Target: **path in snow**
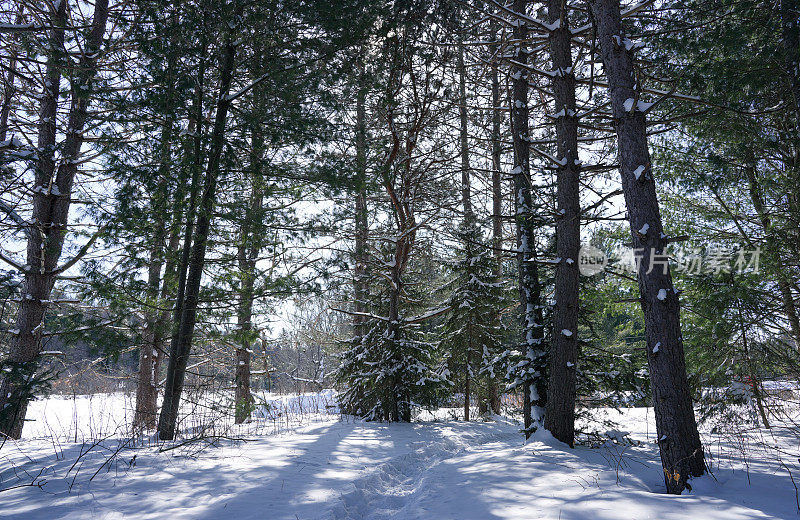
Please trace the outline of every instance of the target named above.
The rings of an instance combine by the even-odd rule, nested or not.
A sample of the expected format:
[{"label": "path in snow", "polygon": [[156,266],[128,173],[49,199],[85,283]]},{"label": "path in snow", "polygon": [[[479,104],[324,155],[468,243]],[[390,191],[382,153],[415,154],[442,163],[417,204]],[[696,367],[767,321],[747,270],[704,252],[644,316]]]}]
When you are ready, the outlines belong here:
[{"label": "path in snow", "polygon": [[[694,480],[694,492],[677,497],[662,494],[663,482],[655,445],[649,442],[640,447],[569,448],[542,437],[524,446],[516,425],[501,420],[487,423],[440,422],[401,424],[342,422],[330,417],[292,433],[259,437],[250,442],[209,449],[193,458],[147,449],[127,450],[112,464],[101,467],[109,453],[102,449],[91,452],[78,467],[71,468],[82,445],[65,445],[58,452],[44,439],[7,444],[0,453],[0,489],[13,480],[13,474],[45,468],[48,482],[43,488],[20,488],[0,493],[0,517],[17,520],[130,519],[333,520],[410,520],[653,519],[664,520],[690,518],[718,520],[797,518],[795,490],[786,471],[780,465],[754,457],[749,463],[749,475],[717,456],[715,476]],[[621,420],[641,440],[648,438],[647,418],[643,410],[628,410]],[[720,453],[720,446],[708,445]],[[128,466],[135,453],[135,465]]]},{"label": "path in snow", "polygon": [[696,518],[706,520],[777,519],[798,517],[793,487],[787,474],[777,467],[758,463],[751,468],[751,485],[743,471],[719,470],[716,476],[696,480],[694,493],[678,497],[665,495],[661,469],[652,447],[578,448],[572,450],[551,438],[542,436],[522,447],[515,427],[500,425],[474,425],[485,434],[465,438],[456,430],[440,430],[444,438],[418,446],[411,444],[412,451],[383,463],[353,483],[354,489],[341,497],[330,513],[321,517],[338,520],[463,519],[497,520],[502,519],[654,519],[662,520]]}]

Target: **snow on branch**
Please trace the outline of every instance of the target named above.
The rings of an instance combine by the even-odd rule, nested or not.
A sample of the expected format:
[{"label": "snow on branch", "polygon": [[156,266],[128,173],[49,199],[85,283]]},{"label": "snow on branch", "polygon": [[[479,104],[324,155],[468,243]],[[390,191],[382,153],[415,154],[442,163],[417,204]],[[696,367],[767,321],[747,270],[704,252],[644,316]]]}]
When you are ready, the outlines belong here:
[{"label": "snow on branch", "polygon": [[391,320],[387,317],[379,316],[371,313],[351,311],[345,309],[330,307],[331,310],[354,316],[365,317],[365,318],[376,319],[382,321],[388,322]]},{"label": "snow on branch", "polygon": [[560,28],[560,19],[551,24],[545,22],[531,17],[523,13],[520,13],[494,0],[490,0],[490,3],[498,8],[505,13],[517,19],[517,22],[525,22],[542,32],[549,33]]},{"label": "snow on branch", "polygon": [[404,318],[403,321],[405,323],[412,324],[422,322],[445,313],[451,310],[451,307],[447,306],[441,308],[432,310],[425,313],[421,315],[410,318]]}]

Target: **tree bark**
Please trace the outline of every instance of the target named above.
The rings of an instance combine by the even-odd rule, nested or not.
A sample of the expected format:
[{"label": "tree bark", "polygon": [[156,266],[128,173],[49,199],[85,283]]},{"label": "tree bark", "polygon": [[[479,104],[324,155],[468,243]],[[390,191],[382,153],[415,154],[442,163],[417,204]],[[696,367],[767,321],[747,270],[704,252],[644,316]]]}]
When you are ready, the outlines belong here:
[{"label": "tree bark", "polygon": [[210,149],[202,194],[198,214],[185,285],[185,292],[179,320],[170,348],[170,355],[163,402],[158,425],[159,439],[170,440],[174,439],[181,395],[196,321],[199,293],[215,200],[218,179],[220,172],[220,162],[225,140],[225,130],[230,102],[229,96],[235,61],[236,48],[231,35],[227,34],[220,61],[220,83]]},{"label": "tree bark", "polygon": [[356,157],[354,215],[355,245],[353,258],[354,268],[353,286],[354,290],[354,309],[356,313],[353,319],[353,323],[355,335],[360,341],[366,333],[365,326],[366,321],[364,315],[367,311],[368,286],[367,275],[367,265],[368,261],[367,252],[368,230],[367,207],[367,153],[366,130],[366,74],[363,54],[365,50],[362,45],[357,59],[358,77],[358,89],[356,95],[356,116],[355,135]]},{"label": "tree bark", "polygon": [[580,246],[580,216],[578,142],[578,126],[575,95],[575,80],[571,52],[572,35],[570,31],[566,3],[561,0],[548,0],[548,22],[552,24],[559,23],[558,27],[550,33],[550,49],[553,68],[556,73],[552,80],[555,105],[557,153],[556,157],[561,162],[557,167],[557,205],[556,228],[557,256],[560,260],[555,267],[555,303],[553,315],[553,342],[550,354],[548,396],[545,418],[545,426],[555,438],[573,447],[574,443],[574,432],[578,343],[579,276],[578,265],[578,254]]},{"label": "tree bark", "polygon": [[466,88],[466,69],[464,59],[464,49],[463,38],[459,33],[458,42],[457,67],[459,86],[459,138],[461,169],[461,187],[462,203],[465,221],[469,219],[472,215],[471,192],[471,172],[469,152],[468,118]]},{"label": "tree bark", "polygon": [[32,384],[38,364],[45,314],[58,270],[57,266],[63,247],[67,226],[72,190],[84,136],[93,79],[97,70],[97,61],[108,17],[108,0],[96,0],[92,23],[71,87],[71,97],[66,136],[62,145],[62,160],[57,171],[55,167],[56,133],[56,119],[60,89],[61,71],[65,64],[63,52],[66,21],[66,0],[61,0],[51,16],[52,27],[49,38],[51,54],[47,62],[45,88],[42,99],[38,136],[39,155],[36,166],[31,227],[27,231],[27,265],[24,270],[25,280],[17,316],[16,333],[12,339],[7,360],[4,364],[12,370],[0,383],[0,432],[12,438],[20,438]]},{"label": "tree bark", "polygon": [[[543,348],[543,318],[538,270],[536,259],[535,226],[533,219],[530,166],[528,91],[527,72],[524,67],[528,60],[528,51],[526,45],[528,31],[524,22],[515,25],[513,32],[517,59],[521,66],[512,66],[512,129],[514,156],[513,180],[517,237],[517,260],[519,279],[519,295],[522,314],[522,344],[529,363],[523,378],[524,418],[526,437],[530,436],[532,426],[542,421],[546,399],[546,382],[540,369],[546,354]],[[513,8],[516,13],[526,14],[528,0],[514,0]]]},{"label": "tree bark", "polygon": [[781,257],[780,242],[771,219],[764,206],[762,190],[759,181],[756,176],[755,158],[750,157],[744,168],[744,173],[748,180],[748,191],[755,210],[765,235],[765,244],[768,261],[772,263],[781,297],[782,309],[789,323],[791,335],[796,349],[800,349],[800,323],[789,276],[790,270],[786,268]]},{"label": "tree bark", "polygon": [[[147,310],[146,323],[143,335],[143,342],[139,349],[139,363],[134,421],[134,427],[149,428],[155,428],[157,404],[157,383],[156,362],[160,345],[159,319],[161,312],[156,308]],[[148,296],[150,300],[150,304],[157,308],[160,285],[161,287],[164,250],[163,240],[166,229],[163,214],[156,216],[157,221],[155,230],[148,271]]]},{"label": "tree bark", "polygon": [[782,30],[782,40],[784,48],[784,63],[790,79],[792,102],[792,107],[795,113],[795,122],[800,125],[800,18],[800,8],[798,5],[798,0],[780,0],[780,10]]},{"label": "tree bark", "polygon": [[[790,225],[787,234],[791,237],[789,241],[796,260],[800,252],[800,17],[800,7],[797,0],[780,0],[780,14],[784,61],[784,65],[790,81],[790,101],[793,113],[794,125],[789,132],[791,144],[788,148],[788,156],[785,161],[787,193],[789,220]],[[785,290],[781,288],[784,305],[787,306]],[[792,300],[792,307],[796,306]],[[800,348],[799,341],[796,348]],[[800,328],[796,329],[800,334]],[[800,337],[795,335],[796,340]]]},{"label": "tree bark", "polygon": [[[461,188],[463,217],[465,228],[471,222],[473,215],[471,200],[471,173],[469,152],[468,118],[466,88],[466,69],[464,59],[464,52],[463,36],[459,33],[458,38],[457,65],[459,96],[459,120],[460,126],[459,139],[461,166]],[[470,407],[472,384],[471,379],[473,351],[472,345],[468,344],[465,357],[464,414],[464,421],[470,421]],[[473,249],[469,244],[465,244],[465,249],[469,251]]]},{"label": "tree bark", "polygon": [[[11,40],[8,61],[8,71],[5,81],[2,105],[0,108],[0,142],[6,141],[8,132],[8,121],[10,114],[13,99],[16,93],[16,86],[15,88],[18,50],[18,45],[15,39],[15,35],[8,36]],[[19,25],[23,23],[23,8],[24,4],[20,3],[17,14],[15,23]]]},{"label": "tree bark", "polygon": [[[163,311],[159,309],[160,303],[159,297],[162,285],[162,271],[166,254],[165,246],[168,230],[167,226],[169,197],[168,188],[170,173],[172,142],[174,130],[174,115],[168,112],[161,138],[158,179],[159,186],[151,202],[155,223],[152,233],[152,245],[148,273],[148,296],[153,306],[146,314],[146,323],[139,355],[139,367],[137,383],[136,406],[134,417],[134,426],[153,429],[156,425],[157,407],[157,382],[161,345],[163,334]],[[169,100],[162,109],[169,112],[171,108]]]},{"label": "tree bark", "polygon": [[645,323],[648,361],[653,392],[653,402],[663,470],[668,493],[679,494],[686,488],[689,477],[704,475],[704,455],[697,428],[687,378],[680,324],[678,295],[673,285],[668,264],[650,264],[663,258],[667,241],[663,229],[651,166],[647,138],[645,114],[638,104],[641,90],[637,80],[632,53],[625,47],[619,0],[589,0],[596,27],[604,69],[608,79],[624,196],[635,250],[642,253],[638,268],[638,280]]},{"label": "tree bark", "polygon": [[[491,97],[492,119],[491,144],[492,172],[491,176],[492,190],[492,243],[495,262],[495,283],[502,283],[503,269],[503,253],[502,248],[503,242],[502,203],[503,199],[501,173],[501,157],[502,151],[501,134],[502,114],[500,110],[500,88],[498,64],[496,58],[491,64]],[[499,382],[493,377],[489,384],[489,406],[494,414],[501,414],[501,407]],[[490,31],[494,39],[497,29],[496,22],[493,18]],[[497,323],[500,326],[502,317],[498,312]]]},{"label": "tree bark", "polygon": [[250,380],[252,345],[251,335],[253,330],[252,321],[257,258],[262,248],[262,237],[253,231],[253,226],[261,214],[264,196],[264,180],[261,161],[263,160],[264,140],[260,132],[254,127],[251,131],[252,146],[250,160],[252,175],[252,186],[249,205],[241,229],[241,235],[238,250],[238,261],[241,278],[239,296],[238,322],[240,337],[240,347],[236,349],[235,388],[235,420],[238,425],[249,419],[253,403]]}]

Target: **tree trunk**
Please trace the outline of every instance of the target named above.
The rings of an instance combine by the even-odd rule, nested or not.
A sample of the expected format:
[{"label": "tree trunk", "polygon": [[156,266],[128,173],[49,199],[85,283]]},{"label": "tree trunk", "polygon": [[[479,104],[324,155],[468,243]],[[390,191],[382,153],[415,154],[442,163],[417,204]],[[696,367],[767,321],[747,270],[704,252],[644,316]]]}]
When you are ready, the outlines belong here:
[{"label": "tree trunk", "polygon": [[253,403],[253,399],[250,389],[250,366],[252,351],[252,320],[257,259],[262,247],[262,236],[253,232],[253,224],[260,218],[264,195],[264,178],[261,164],[264,152],[264,138],[257,128],[251,128],[252,147],[250,157],[250,162],[252,173],[252,185],[250,201],[241,230],[240,242],[238,248],[238,260],[241,277],[241,285],[239,297],[238,322],[240,336],[240,347],[236,351],[235,386],[235,421],[239,425],[249,419]]},{"label": "tree trunk", "polygon": [[641,85],[638,84],[631,51],[624,46],[619,0],[590,0],[589,4],[594,17],[604,68],[608,79],[624,196],[635,250],[643,252],[638,268],[638,279],[645,324],[649,366],[658,439],[667,492],[680,495],[690,477],[703,475],[705,471],[703,448],[700,441],[687,379],[680,324],[678,295],[673,285],[668,264],[651,266],[651,261],[662,259],[667,241],[663,232],[647,141],[645,114],[638,105]]},{"label": "tree trunk", "polygon": [[[502,247],[503,243],[502,202],[503,198],[501,174],[501,157],[502,151],[501,134],[502,114],[500,110],[500,86],[497,60],[493,60],[491,67],[491,91],[492,113],[491,147],[492,169],[491,181],[492,185],[492,244],[495,261],[495,283],[502,284],[503,268],[503,254]],[[499,382],[493,377],[489,384],[489,405],[493,413],[501,414]],[[497,30],[496,23],[493,18],[490,31],[493,37]],[[498,312],[497,325],[501,324],[501,316]]]},{"label": "tree trunk", "polygon": [[[750,353],[747,335],[747,327],[745,323],[741,300],[737,297],[736,301],[738,322],[741,334],[743,350],[749,379],[752,386],[753,396],[756,402],[757,409],[763,422],[765,428],[769,429],[771,428],[762,399],[760,379],[755,369]],[[730,276],[733,277],[733,272]]]},{"label": "tree trunk", "polygon": [[62,54],[66,21],[66,0],[61,0],[51,16],[52,27],[49,39],[51,54],[47,62],[45,88],[40,111],[38,143],[39,156],[36,167],[33,195],[32,226],[27,230],[27,262],[24,285],[17,317],[16,332],[11,342],[8,359],[4,364],[11,369],[0,383],[0,431],[12,438],[20,438],[40,352],[45,313],[58,270],[57,265],[63,247],[67,226],[72,190],[87,119],[92,80],[97,72],[97,61],[108,17],[108,0],[96,0],[91,28],[73,80],[66,136],[62,146],[62,161],[56,172],[54,155],[56,148],[56,121],[61,73],[65,58]]},{"label": "tree trunk", "polygon": [[[13,34],[9,38],[13,40],[10,45],[8,61],[8,71],[5,81],[2,105],[0,108],[0,142],[6,141],[8,132],[8,121],[11,109],[13,99],[16,93],[15,85],[17,65],[18,45]],[[18,10],[15,22],[19,26],[23,21],[23,4],[19,3]]]},{"label": "tree trunk", "polygon": [[[146,322],[143,338],[143,344],[140,348],[134,426],[152,428],[156,427],[157,401],[157,385],[158,369],[163,331],[162,317],[164,313],[159,307],[162,282],[162,271],[165,255],[165,241],[167,237],[168,188],[170,173],[172,141],[174,128],[174,117],[169,113],[163,129],[159,163],[159,187],[151,202],[155,224],[152,233],[152,245],[150,263],[148,273],[148,297],[154,307],[146,313]],[[164,110],[171,110],[168,102]]]},{"label": "tree trunk", "polygon": [[[524,421],[526,437],[530,436],[532,426],[542,421],[546,399],[546,387],[541,368],[546,353],[543,349],[543,321],[535,239],[531,190],[529,137],[528,132],[528,93],[527,72],[524,67],[528,60],[528,51],[525,44],[528,32],[524,22],[514,26],[513,35],[517,52],[517,61],[524,65],[512,67],[512,128],[514,155],[513,181],[517,235],[517,262],[518,266],[520,307],[522,312],[522,342],[529,364],[523,377],[524,409]],[[526,14],[528,0],[514,0],[513,10],[521,14]]]},{"label": "tree trunk", "polygon": [[780,8],[782,31],[782,39],[784,50],[784,64],[790,79],[791,86],[792,106],[795,116],[796,123],[800,124],[800,9],[798,6],[798,0],[780,0]]},{"label": "tree trunk", "polygon": [[220,162],[225,140],[225,128],[230,101],[229,95],[234,68],[236,48],[231,35],[227,35],[220,61],[220,83],[210,149],[203,190],[200,202],[194,240],[192,247],[180,316],[170,348],[170,355],[163,402],[158,425],[159,439],[170,440],[174,439],[179,407],[196,319],[199,293],[205,260],[205,256],[213,213],[218,178],[220,171]]},{"label": "tree trunk", "polygon": [[[465,226],[469,225],[473,217],[473,213],[471,201],[471,179],[469,151],[468,118],[466,88],[466,69],[464,59],[464,52],[463,37],[459,32],[458,41],[457,67],[459,94],[459,116],[460,128],[459,137],[461,168],[461,187],[463,218]],[[470,421],[471,378],[472,346],[468,345],[465,357],[464,416],[465,421]],[[469,244],[465,244],[465,250],[470,251],[474,248]]]},{"label": "tree trunk", "polygon": [[764,207],[761,186],[756,176],[755,158],[750,158],[750,164],[745,165],[744,172],[748,180],[748,189],[752,203],[764,231],[767,260],[772,263],[781,297],[782,309],[789,323],[792,339],[795,343],[795,348],[800,350],[800,323],[789,276],[790,270],[785,267],[781,257],[780,242],[769,215]]},{"label": "tree trunk", "polygon": [[239,265],[242,272],[242,277],[237,322],[241,336],[240,341],[240,347],[236,349],[235,386],[235,420],[236,424],[244,423],[250,416],[253,402],[253,398],[250,389],[250,380],[251,342],[253,295],[255,272],[255,264],[246,258],[248,250],[240,245]]},{"label": "tree trunk", "polygon": [[[800,251],[800,17],[800,7],[797,0],[780,0],[780,13],[782,29],[782,39],[784,51],[784,65],[789,76],[791,88],[791,105],[795,123],[790,132],[791,144],[785,166],[789,178],[785,181],[788,185],[787,194],[790,226],[786,233],[791,237],[789,242],[796,259]],[[791,289],[787,290],[781,287],[782,297],[788,314],[796,305],[791,295]],[[800,350],[800,324],[797,320],[796,310],[789,320],[795,320],[791,323],[796,342],[796,347]]]},{"label": "tree trunk", "polygon": [[553,344],[550,352],[548,398],[545,416],[545,426],[556,438],[572,447],[574,443],[574,432],[578,343],[579,274],[578,267],[578,254],[580,246],[580,215],[578,141],[578,122],[576,113],[575,82],[571,53],[571,34],[564,0],[548,0],[548,22],[552,24],[559,22],[559,27],[550,33],[550,49],[553,68],[556,73],[552,80],[555,105],[557,153],[556,157],[561,162],[557,168],[557,206],[556,227],[557,257],[561,260],[555,267],[555,304],[553,316]]},{"label": "tree trunk", "polygon": [[355,133],[356,155],[354,224],[355,232],[355,247],[353,259],[354,267],[353,285],[354,289],[354,309],[356,313],[353,320],[355,336],[361,340],[366,333],[365,326],[366,321],[364,315],[367,311],[368,286],[367,275],[367,251],[368,231],[367,208],[367,153],[366,130],[366,74],[363,53],[366,51],[362,48],[357,59],[359,82],[356,101],[356,120]]},{"label": "tree trunk", "polygon": [[459,136],[461,167],[461,185],[462,203],[464,215],[465,222],[472,216],[471,193],[470,183],[471,185],[468,132],[468,118],[466,88],[466,69],[464,61],[464,52],[463,37],[459,34],[458,41],[458,46],[457,65],[459,80],[459,115],[460,129]]},{"label": "tree trunk", "polygon": [[[146,323],[143,335],[143,341],[139,351],[139,366],[137,382],[136,405],[133,423],[135,427],[154,428],[156,423],[157,397],[157,384],[156,361],[160,344],[159,320],[161,313],[156,307],[147,311]],[[165,215],[156,215],[157,220],[148,272],[148,296],[151,300],[148,304],[157,307],[160,287],[164,253],[164,246],[163,241],[166,228],[164,221]]]}]

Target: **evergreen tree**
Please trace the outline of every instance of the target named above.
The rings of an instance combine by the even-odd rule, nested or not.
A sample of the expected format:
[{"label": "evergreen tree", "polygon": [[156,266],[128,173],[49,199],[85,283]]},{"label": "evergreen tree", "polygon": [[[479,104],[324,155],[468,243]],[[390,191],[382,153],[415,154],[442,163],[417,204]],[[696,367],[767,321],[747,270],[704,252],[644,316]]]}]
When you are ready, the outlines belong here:
[{"label": "evergreen tree", "polygon": [[495,259],[473,216],[469,216],[460,227],[457,237],[459,245],[456,251],[456,262],[453,268],[453,279],[443,287],[451,290],[447,305],[450,309],[442,330],[442,340],[453,382],[460,381],[465,395],[465,420],[469,420],[470,395],[474,392],[478,397],[487,396],[496,377],[494,360],[503,351],[503,330],[497,318],[498,310],[502,307],[504,288],[495,278]]}]

